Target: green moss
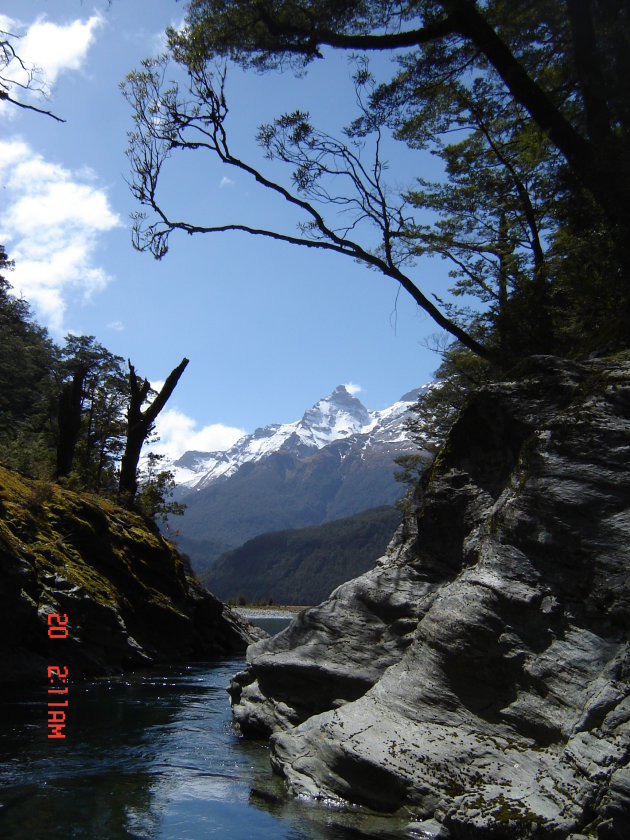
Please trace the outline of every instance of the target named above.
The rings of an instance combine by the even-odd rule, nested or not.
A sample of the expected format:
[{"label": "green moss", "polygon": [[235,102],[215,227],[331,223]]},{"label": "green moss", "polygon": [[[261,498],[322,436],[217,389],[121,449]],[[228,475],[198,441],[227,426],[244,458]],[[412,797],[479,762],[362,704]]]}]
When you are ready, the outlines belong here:
[{"label": "green moss", "polygon": [[503,825],[511,823],[524,824],[543,823],[544,819],[520,803],[506,799],[502,792],[500,795],[486,804],[489,809],[489,815],[498,823]]},{"label": "green moss", "polygon": [[445,462],[449,452],[448,438],[442,445],[438,451],[431,465],[431,468],[429,473],[428,484],[432,484]]},{"label": "green moss", "polygon": [[622,351],[616,352],[602,357],[602,361],[609,363],[617,363],[621,364],[625,363],[630,362],[630,350],[624,350]]},{"label": "green moss", "polygon": [[96,602],[109,606],[120,605],[129,589],[143,593],[142,600],[167,609],[175,609],[171,598],[182,595],[187,586],[183,563],[173,546],[145,524],[142,518],[94,495],[81,495],[53,484],[31,481],[0,466],[0,508],[3,514],[0,524],[0,542],[7,552],[32,564],[37,577],[42,584],[48,576],[60,576],[72,586],[77,586]]},{"label": "green moss", "polygon": [[161,542],[158,536],[144,528],[133,526],[128,531],[129,537],[139,544],[144,544],[151,548],[157,548]]}]

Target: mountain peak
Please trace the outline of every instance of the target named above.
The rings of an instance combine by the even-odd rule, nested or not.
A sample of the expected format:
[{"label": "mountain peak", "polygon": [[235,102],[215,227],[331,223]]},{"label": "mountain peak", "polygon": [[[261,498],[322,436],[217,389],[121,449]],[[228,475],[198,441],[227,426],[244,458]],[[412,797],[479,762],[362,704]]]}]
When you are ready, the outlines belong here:
[{"label": "mountain peak", "polygon": [[244,436],[228,450],[208,453],[187,452],[172,465],[177,484],[190,490],[200,490],[220,479],[224,480],[239,470],[244,464],[257,462],[276,452],[289,453],[297,457],[307,455],[336,441],[348,439],[361,435],[380,446],[400,446],[408,438],[402,422],[415,395],[413,391],[388,408],[378,411],[369,411],[346,385],[341,384],[307,410],[299,421],[281,424],[275,423],[258,429],[252,434]]},{"label": "mountain peak", "polygon": [[344,385],[339,385],[330,395],[321,399],[311,408],[306,411],[298,425],[296,432],[301,442],[308,445],[320,447],[334,440],[346,437],[362,430],[372,422],[371,414],[358,399],[351,395]]},{"label": "mountain peak", "polygon": [[350,409],[354,412],[360,412],[369,415],[368,411],[358,398],[353,395],[347,388],[346,385],[341,384],[336,387],[328,396],[324,397],[317,402],[311,411],[322,405],[329,404],[334,405],[336,408],[346,410]]}]

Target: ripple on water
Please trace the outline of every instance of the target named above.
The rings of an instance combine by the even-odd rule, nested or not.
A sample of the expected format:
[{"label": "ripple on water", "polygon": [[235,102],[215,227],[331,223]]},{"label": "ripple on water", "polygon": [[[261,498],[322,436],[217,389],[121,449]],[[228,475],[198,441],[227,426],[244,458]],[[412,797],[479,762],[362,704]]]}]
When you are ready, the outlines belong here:
[{"label": "ripple on water", "polygon": [[245,666],[242,658],[201,665],[159,668],[134,675],[70,686],[67,737],[63,742],[47,740],[45,690],[7,696],[1,701],[4,725],[0,729],[0,837],[5,840],[189,840],[323,840],[361,836],[336,827],[312,822],[313,809],[285,797],[281,784],[271,775],[266,745],[245,740],[233,726],[226,687],[231,676]]}]

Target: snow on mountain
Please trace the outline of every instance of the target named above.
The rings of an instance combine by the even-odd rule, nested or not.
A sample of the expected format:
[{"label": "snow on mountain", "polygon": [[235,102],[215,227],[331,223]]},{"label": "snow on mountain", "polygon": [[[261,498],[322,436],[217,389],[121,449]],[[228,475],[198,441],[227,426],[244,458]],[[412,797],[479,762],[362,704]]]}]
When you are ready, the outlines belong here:
[{"label": "snow on mountain", "polygon": [[361,431],[372,422],[370,413],[357,398],[351,395],[344,386],[340,384],[330,396],[322,399],[312,408],[306,411],[298,426],[296,434],[302,444],[316,448],[320,448],[335,440],[341,439]]},{"label": "snow on mountain", "polygon": [[383,445],[405,441],[408,437],[403,425],[411,406],[416,402],[420,390],[412,391],[391,406],[379,411],[370,411],[341,384],[328,396],[322,399],[305,412],[301,420],[285,424],[273,424],[256,430],[253,434],[245,436],[224,452],[187,452],[169,466],[178,485],[188,491],[198,491],[221,479],[228,478],[245,464],[259,461],[272,453],[282,451],[301,456],[322,448],[333,442],[360,435],[365,436],[365,445]]}]

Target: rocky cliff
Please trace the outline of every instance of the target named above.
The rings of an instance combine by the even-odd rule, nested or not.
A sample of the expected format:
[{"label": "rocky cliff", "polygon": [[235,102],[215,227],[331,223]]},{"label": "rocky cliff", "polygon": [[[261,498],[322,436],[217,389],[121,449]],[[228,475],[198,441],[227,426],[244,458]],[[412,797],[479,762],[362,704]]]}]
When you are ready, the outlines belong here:
[{"label": "rocky cliff", "polygon": [[244,731],[270,735],[272,765],[294,793],[354,808],[356,820],[364,813],[388,812],[391,836],[469,838],[627,838],[630,834],[630,659],[628,641],[630,611],[630,360],[622,359],[575,364],[544,358],[531,360],[515,380],[494,385],[472,396],[419,488],[415,506],[375,569],[335,590],[326,602],[301,614],[282,634],[249,647],[247,670],[236,676],[231,687],[234,714]]},{"label": "rocky cliff", "polygon": [[[79,495],[52,484],[30,481],[0,467],[0,606],[3,628],[0,638],[0,683],[33,681],[45,685],[47,665],[66,665],[72,677],[113,673],[158,662],[208,658],[243,649],[261,634],[202,588],[189,573],[175,549],[140,517],[95,496]],[[48,638],[48,614],[67,615],[68,638]]]}]

